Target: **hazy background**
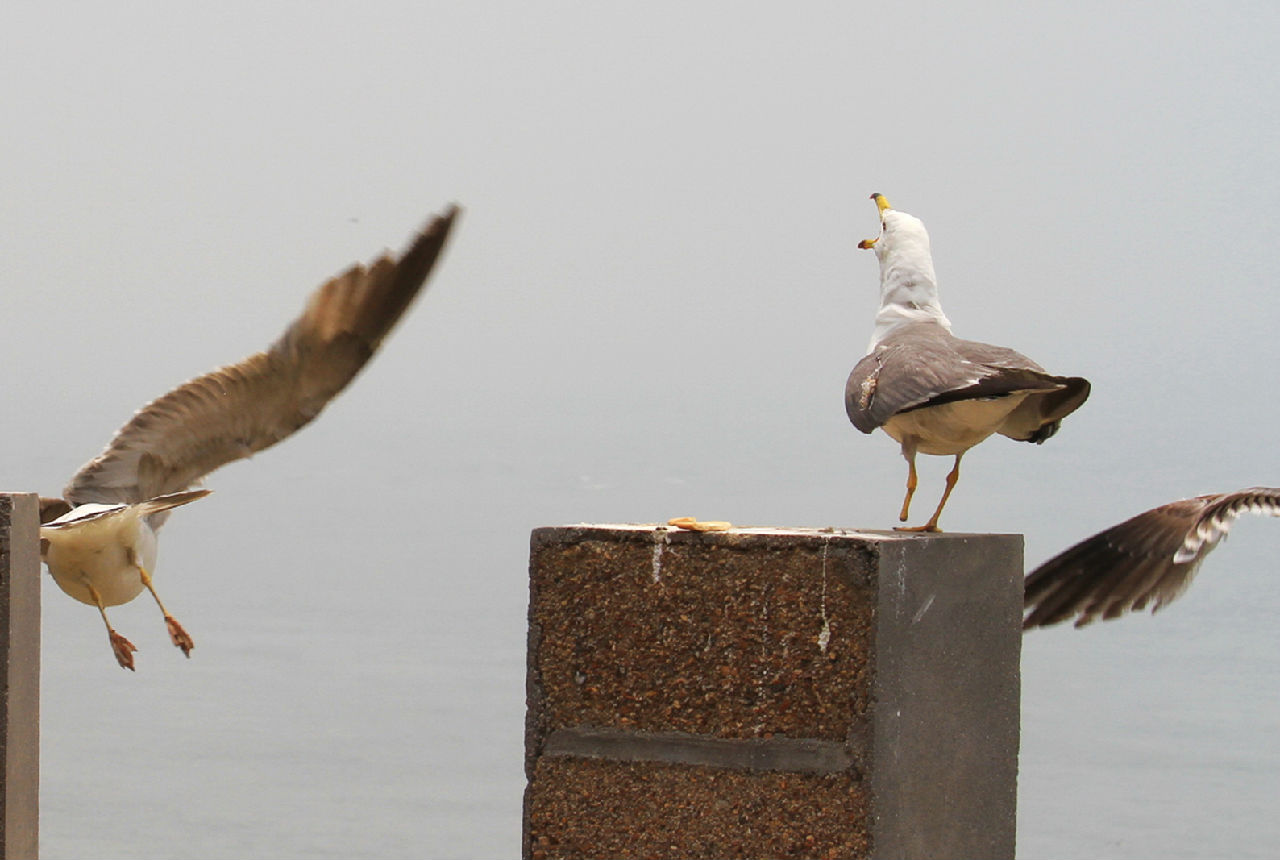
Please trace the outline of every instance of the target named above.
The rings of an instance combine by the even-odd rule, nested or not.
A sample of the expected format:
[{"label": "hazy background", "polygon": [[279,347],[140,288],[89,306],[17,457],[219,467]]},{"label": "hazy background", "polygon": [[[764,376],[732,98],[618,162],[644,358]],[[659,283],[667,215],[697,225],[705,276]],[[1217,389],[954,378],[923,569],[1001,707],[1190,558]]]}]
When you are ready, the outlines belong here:
[{"label": "hazy background", "polygon": [[[1280,481],[1274,453],[1280,131],[1280,10],[1272,3],[869,4],[509,3],[6,3],[0,14],[0,235],[4,490],[54,492],[141,404],[187,378],[267,345],[330,274],[404,241],[451,200],[466,208],[430,289],[362,377],[316,424],[279,448],[213,476],[214,496],[174,515],[164,533],[157,588],[198,642],[190,662],[169,644],[154,605],[141,599],[111,614],[139,649],[136,675],[116,667],[97,614],[45,583],[41,842],[45,857],[513,857],[519,854],[527,547],[531,527],[581,521],[661,521],[682,514],[755,525],[890,527],[906,472],[893,441],[856,433],[842,411],[842,383],[868,342],[876,300],[876,260],[854,245],[877,231],[873,190],[929,225],[945,307],[959,335],[1020,348],[1052,371],[1092,378],[1094,396],[1043,448],[997,439],[974,450],[942,524],[950,531],[1024,532],[1029,566],[1093,531],[1178,496]],[[1248,517],[1209,561],[1197,587],[1159,618],[1033,633],[1025,641],[1019,851],[1021,857],[1273,857],[1280,835],[1280,677],[1276,524]],[[923,458],[918,520],[934,505],[950,460]]]}]

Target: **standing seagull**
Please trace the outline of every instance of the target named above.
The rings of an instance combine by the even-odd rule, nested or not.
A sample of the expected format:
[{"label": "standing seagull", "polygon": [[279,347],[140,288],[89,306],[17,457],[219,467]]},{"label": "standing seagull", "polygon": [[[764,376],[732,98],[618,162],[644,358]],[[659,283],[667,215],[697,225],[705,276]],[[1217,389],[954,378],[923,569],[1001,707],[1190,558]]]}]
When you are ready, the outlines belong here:
[{"label": "standing seagull", "polygon": [[917,482],[916,453],[956,457],[937,508],[925,525],[900,530],[938,532],[938,519],[959,476],[960,461],[964,453],[996,432],[1016,440],[1041,443],[1056,432],[1062,419],[1083,404],[1091,390],[1087,379],[1050,375],[1030,359],[1010,349],[959,339],[951,335],[951,325],[940,307],[927,231],[919,219],[891,208],[884,195],[872,194],[883,224],[879,237],[859,242],[860,249],[874,248],[880,266],[880,305],[868,353],[852,370],[845,388],[845,409],[854,426],[868,435],[879,427],[899,443],[909,466],[906,495],[898,518],[905,523]]},{"label": "standing seagull", "polygon": [[1049,626],[1076,616],[1075,627],[1085,626],[1098,618],[1113,619],[1131,611],[1141,611],[1150,603],[1153,613],[1185,592],[1207,554],[1224,538],[1237,517],[1244,512],[1280,517],[1280,488],[1254,487],[1227,493],[1211,494],[1180,500],[1154,508],[1086,539],[1050,559],[1027,576],[1024,587],[1025,629]]},{"label": "standing seagull", "polygon": [[157,548],[155,535],[173,508],[203,498],[209,490],[188,488],[219,467],[273,446],[310,422],[361,370],[422,288],[447,239],[458,210],[452,206],[428,224],[398,259],[385,254],[369,266],[355,265],[315,290],[299,318],[265,351],[191,380],[141,408],[115,435],[104,451],[75,473],[60,499],[41,499],[41,554],[56,583],[70,596],[99,610],[118,664],[133,671],[133,644],[114,630],[107,618],[106,607],[127,603],[148,589],[160,608],[173,643],[188,656],[195,643],[163,605],[152,584]]}]

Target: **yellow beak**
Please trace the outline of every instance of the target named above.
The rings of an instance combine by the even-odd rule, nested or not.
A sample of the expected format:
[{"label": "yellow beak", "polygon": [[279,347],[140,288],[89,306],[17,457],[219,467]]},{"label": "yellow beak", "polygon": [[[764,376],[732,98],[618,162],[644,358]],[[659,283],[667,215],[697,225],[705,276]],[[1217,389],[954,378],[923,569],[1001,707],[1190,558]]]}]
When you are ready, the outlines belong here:
[{"label": "yellow beak", "polygon": [[[876,204],[879,212],[883,216],[883,212],[891,208],[889,203],[885,197],[879,193],[872,193],[871,198]],[[878,238],[874,239],[866,239],[859,242],[858,248],[863,249],[872,249],[878,240]]]}]

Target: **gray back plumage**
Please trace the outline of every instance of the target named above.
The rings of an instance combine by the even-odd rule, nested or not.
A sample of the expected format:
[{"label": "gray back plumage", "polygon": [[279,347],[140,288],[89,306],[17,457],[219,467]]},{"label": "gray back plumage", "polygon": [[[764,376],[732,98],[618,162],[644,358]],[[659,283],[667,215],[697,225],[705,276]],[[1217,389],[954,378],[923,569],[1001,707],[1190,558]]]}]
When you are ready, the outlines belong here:
[{"label": "gray back plumage", "polygon": [[1050,375],[1031,359],[1011,349],[956,338],[946,328],[932,321],[901,325],[882,340],[873,351],[858,362],[848,378],[845,391],[846,412],[854,425],[864,433],[871,433],[895,415],[910,410],[963,399],[997,397],[1018,393],[1030,394],[1013,414],[999,432],[1022,441],[1042,441],[1053,433],[1061,419],[1079,407],[1089,395],[1089,382],[1081,378]]}]

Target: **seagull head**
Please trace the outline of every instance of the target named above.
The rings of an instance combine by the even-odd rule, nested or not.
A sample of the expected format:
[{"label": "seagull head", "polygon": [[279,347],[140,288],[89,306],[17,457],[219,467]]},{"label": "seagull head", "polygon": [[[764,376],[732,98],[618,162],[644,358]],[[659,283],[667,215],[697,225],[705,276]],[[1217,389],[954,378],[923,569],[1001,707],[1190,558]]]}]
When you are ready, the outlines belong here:
[{"label": "seagull head", "polygon": [[881,221],[881,232],[876,238],[863,240],[857,246],[862,249],[874,249],[880,264],[883,281],[893,272],[897,273],[893,279],[923,282],[936,290],[928,232],[920,219],[906,213],[893,209],[882,194],[876,193],[870,197],[877,205]]},{"label": "seagull head", "polygon": [[873,193],[870,198],[876,203],[881,221],[881,232],[876,238],[861,240],[858,245],[859,249],[873,249],[882,262],[889,256],[927,261],[932,281],[931,253],[928,233],[922,221],[912,215],[893,209],[886,198],[881,193]]}]

